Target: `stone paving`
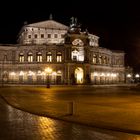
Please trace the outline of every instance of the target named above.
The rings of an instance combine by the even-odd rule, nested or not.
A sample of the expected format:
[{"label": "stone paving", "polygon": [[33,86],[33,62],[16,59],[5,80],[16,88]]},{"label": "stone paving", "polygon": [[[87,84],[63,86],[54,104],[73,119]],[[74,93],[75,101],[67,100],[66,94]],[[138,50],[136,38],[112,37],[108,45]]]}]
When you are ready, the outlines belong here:
[{"label": "stone paving", "polygon": [[8,105],[0,98],[0,140],[104,140],[129,139],[133,140],[138,138],[138,136],[125,133],[115,132],[111,131],[101,130],[90,127],[88,127],[71,123],[63,122],[65,121],[54,120],[46,117],[42,117],[25,112],[16,109]]}]

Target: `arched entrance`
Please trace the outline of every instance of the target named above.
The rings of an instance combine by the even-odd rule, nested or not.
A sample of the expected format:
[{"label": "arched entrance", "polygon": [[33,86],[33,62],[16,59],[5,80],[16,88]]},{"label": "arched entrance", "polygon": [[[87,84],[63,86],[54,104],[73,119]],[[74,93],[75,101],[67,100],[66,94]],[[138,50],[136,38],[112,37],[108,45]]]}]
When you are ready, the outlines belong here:
[{"label": "arched entrance", "polygon": [[79,67],[75,69],[75,73],[76,83],[78,84],[82,84],[84,79],[84,73],[82,68]]}]

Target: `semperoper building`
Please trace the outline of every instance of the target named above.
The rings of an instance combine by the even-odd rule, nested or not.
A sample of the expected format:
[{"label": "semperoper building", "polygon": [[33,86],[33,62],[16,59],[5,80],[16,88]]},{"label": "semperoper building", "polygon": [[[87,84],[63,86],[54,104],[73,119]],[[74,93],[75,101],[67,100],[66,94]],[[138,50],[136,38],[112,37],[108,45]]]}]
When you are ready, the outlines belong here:
[{"label": "semperoper building", "polygon": [[71,23],[69,27],[58,22],[50,18],[49,20],[35,23],[31,24],[27,24],[22,27],[19,33],[18,38],[18,44],[10,45],[0,45],[0,82],[5,83],[13,84],[11,83],[24,84],[45,84],[48,78],[51,84],[105,84],[124,83],[125,81],[124,52],[112,50],[105,48],[99,46],[99,37],[90,33],[87,31],[81,31],[81,27],[77,24],[77,18],[72,18]]}]

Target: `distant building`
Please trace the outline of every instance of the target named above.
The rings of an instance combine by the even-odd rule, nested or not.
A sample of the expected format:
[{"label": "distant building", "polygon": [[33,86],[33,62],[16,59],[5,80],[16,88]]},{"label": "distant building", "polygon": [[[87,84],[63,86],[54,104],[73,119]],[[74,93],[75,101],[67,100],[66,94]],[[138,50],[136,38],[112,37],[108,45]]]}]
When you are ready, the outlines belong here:
[{"label": "distant building", "polygon": [[[70,27],[66,26],[51,19],[41,22],[30,24],[24,25],[19,33],[18,44],[14,45],[0,45],[0,78],[2,83],[9,83],[32,84],[46,84],[47,79],[48,77],[51,84],[104,84],[125,83],[124,51],[113,51],[106,48],[100,47],[98,41],[99,41],[99,37],[95,35],[91,34],[86,31],[82,33],[80,27],[77,23],[77,19],[73,17],[71,22]],[[51,71],[47,71],[47,68],[51,69]]]}]

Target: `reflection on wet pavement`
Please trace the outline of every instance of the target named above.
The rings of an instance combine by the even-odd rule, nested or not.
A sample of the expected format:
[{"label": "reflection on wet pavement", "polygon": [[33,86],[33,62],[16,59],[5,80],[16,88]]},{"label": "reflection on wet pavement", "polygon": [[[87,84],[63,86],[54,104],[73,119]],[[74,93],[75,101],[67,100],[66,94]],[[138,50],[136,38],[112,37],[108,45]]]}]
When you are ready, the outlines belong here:
[{"label": "reflection on wet pavement", "polygon": [[95,140],[104,140],[125,139],[129,139],[133,140],[136,139],[138,140],[139,138],[138,136],[134,136],[127,134],[110,131],[100,130],[90,127],[75,124],[64,122],[65,121],[54,120],[50,118],[37,116],[18,110],[8,105],[0,98],[0,140]]}]

